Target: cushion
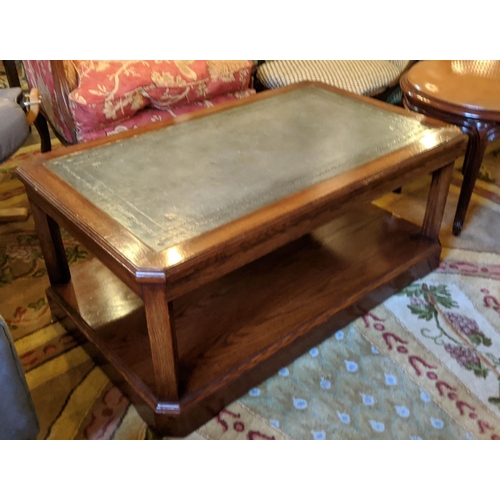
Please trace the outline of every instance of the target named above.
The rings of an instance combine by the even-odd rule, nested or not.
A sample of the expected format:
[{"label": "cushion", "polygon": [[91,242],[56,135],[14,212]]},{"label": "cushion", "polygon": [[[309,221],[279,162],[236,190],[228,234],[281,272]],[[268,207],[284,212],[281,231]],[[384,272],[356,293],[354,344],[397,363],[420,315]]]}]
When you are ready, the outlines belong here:
[{"label": "cushion", "polygon": [[184,114],[232,101],[238,99],[243,99],[255,93],[255,89],[248,89],[240,92],[231,93],[216,97],[210,100],[199,101],[188,105],[168,110],[160,110],[145,108],[130,118],[101,129],[88,131],[77,131],[78,142],[86,142],[113,135],[129,130],[148,125],[152,123],[160,122],[168,120]]},{"label": "cushion", "polygon": [[387,88],[398,83],[401,74],[410,61],[349,60],[276,60],[267,61],[258,68],[257,77],[266,88],[276,88],[304,81],[313,81],[325,83],[360,95],[373,95],[381,92]]},{"label": "cushion", "polygon": [[80,132],[103,129],[132,117],[139,111],[147,107],[163,110],[168,110],[211,99],[219,96],[244,90],[249,87],[252,65],[251,61],[210,60],[104,61],[86,60],[88,61],[75,61],[79,80],[78,85],[69,95],[69,104],[74,116],[76,125]]}]

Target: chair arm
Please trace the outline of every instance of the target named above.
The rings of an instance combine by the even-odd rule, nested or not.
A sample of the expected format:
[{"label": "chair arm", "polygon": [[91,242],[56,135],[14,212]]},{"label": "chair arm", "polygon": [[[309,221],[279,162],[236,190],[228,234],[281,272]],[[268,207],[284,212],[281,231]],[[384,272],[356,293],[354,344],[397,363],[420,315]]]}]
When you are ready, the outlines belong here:
[{"label": "chair arm", "polygon": [[69,95],[74,88],[76,88],[76,80],[70,81],[68,75],[67,65],[72,62],[68,61],[58,60],[50,61],[54,80],[55,92],[55,98],[60,112],[63,117],[66,124],[67,124],[72,137],[72,142],[77,143],[76,130],[76,126],[69,105]]},{"label": "chair arm", "polygon": [[49,122],[57,137],[65,144],[72,144],[77,142],[75,125],[69,105],[69,94],[73,88],[68,76],[68,71],[64,68],[67,66],[71,67],[72,61],[27,60],[23,60],[30,89],[31,88],[38,88],[40,92],[42,103],[42,112]]}]

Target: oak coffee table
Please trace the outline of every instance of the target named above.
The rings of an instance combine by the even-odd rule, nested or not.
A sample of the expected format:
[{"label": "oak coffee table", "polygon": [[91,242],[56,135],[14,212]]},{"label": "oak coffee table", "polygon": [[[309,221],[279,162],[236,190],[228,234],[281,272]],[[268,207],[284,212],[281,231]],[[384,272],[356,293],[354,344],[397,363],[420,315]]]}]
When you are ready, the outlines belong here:
[{"label": "oak coffee table", "polygon": [[[128,395],[145,421],[161,435],[186,435],[217,414],[221,409],[288,363],[393,294],[438,266],[441,248],[438,236],[455,159],[464,153],[467,139],[458,128],[363,97],[358,97],[322,84],[302,83],[180,118],[165,124],[51,152],[22,165],[17,172],[26,186],[51,285],[47,291],[54,317],[86,334],[88,347],[112,379]],[[433,174],[422,228],[370,205],[370,201],[428,172]],[[58,227],[64,227],[96,257],[69,269]]]}]

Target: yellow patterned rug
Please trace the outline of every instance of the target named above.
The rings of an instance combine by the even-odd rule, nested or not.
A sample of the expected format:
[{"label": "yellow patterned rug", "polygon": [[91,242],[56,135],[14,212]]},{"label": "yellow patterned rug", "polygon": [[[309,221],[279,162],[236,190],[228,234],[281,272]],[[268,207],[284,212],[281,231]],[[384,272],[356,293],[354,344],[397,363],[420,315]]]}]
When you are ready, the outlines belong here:
[{"label": "yellow patterned rug", "polygon": [[[444,249],[440,268],[410,286],[313,349],[229,406],[211,421],[190,435],[188,439],[497,439],[500,434],[500,239],[500,157],[493,144],[486,155],[482,180],[478,181],[462,235],[458,238],[451,236],[451,228],[462,176],[456,169],[441,234]],[[85,338],[73,332],[66,332],[60,323],[52,323],[44,291],[49,282],[31,217],[27,222],[0,224],[0,312],[11,328],[40,419],[41,429],[38,439],[145,439],[154,437],[130,403],[93,362],[84,349]],[[401,195],[390,193],[374,203],[415,223],[421,224],[430,178],[423,178],[404,187]],[[18,164],[38,152],[38,145],[22,149],[14,158],[0,166],[0,207],[28,206],[23,186],[12,174]],[[63,239],[71,267],[93,257],[64,230]]]}]

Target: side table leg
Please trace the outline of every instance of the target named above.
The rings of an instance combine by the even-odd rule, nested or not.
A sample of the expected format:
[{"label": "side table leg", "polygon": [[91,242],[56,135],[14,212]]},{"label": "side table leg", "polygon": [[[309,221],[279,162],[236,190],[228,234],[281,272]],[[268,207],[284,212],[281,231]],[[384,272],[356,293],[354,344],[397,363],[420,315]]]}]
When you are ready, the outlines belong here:
[{"label": "side table leg", "polygon": [[476,128],[469,131],[469,140],[462,169],[463,175],[463,180],[456,211],[453,227],[453,234],[458,237],[462,230],[467,210],[469,205],[473,190],[480,168],[487,145],[489,141],[488,132]]},{"label": "side table leg", "polygon": [[160,400],[173,402],[179,400],[179,388],[177,344],[173,316],[173,306],[166,296],[166,289],[164,285],[144,285],[142,289],[153,365],[157,389],[157,395]]},{"label": "side table leg", "polygon": [[40,137],[41,145],[41,152],[43,153],[51,151],[51,143],[50,134],[46,118],[40,112],[35,120],[34,125]]},{"label": "side table leg", "polygon": [[14,60],[3,60],[2,62],[5,70],[9,87],[21,87],[21,85],[16,65]]},{"label": "side table leg", "polygon": [[31,209],[33,216],[36,230],[44,258],[51,285],[68,283],[71,278],[69,267],[60,231],[59,225],[38,206],[37,204],[30,200]]},{"label": "side table leg", "polygon": [[422,227],[422,235],[432,240],[437,240],[439,236],[439,232],[441,225],[454,167],[454,163],[451,163],[433,172],[431,186],[429,191],[424,219]]}]

